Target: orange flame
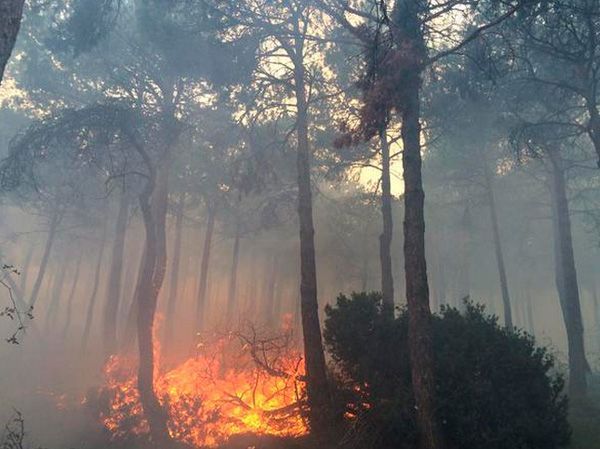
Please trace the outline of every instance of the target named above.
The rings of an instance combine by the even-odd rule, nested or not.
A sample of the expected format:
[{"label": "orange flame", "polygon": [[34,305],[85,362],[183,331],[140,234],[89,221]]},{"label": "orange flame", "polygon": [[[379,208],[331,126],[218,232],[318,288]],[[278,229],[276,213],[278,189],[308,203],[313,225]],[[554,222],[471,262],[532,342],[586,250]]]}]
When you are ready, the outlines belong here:
[{"label": "orange flame", "polygon": [[[224,443],[233,435],[248,434],[293,437],[304,435],[308,430],[301,408],[304,386],[300,380],[304,374],[304,365],[298,352],[285,349],[285,353],[280,353],[272,360],[267,362],[264,352],[259,355],[246,343],[237,347],[233,338],[222,338],[211,344],[200,345],[202,353],[187,360],[170,371],[157,375],[155,379],[155,392],[169,416],[168,425],[170,434],[175,439],[199,447],[214,447]],[[105,368],[106,384],[104,391],[108,398],[108,409],[101,414],[102,422],[115,439],[124,438],[132,435],[145,435],[148,431],[148,424],[144,418],[136,385],[135,364],[130,360],[115,356],[110,359]]]}]

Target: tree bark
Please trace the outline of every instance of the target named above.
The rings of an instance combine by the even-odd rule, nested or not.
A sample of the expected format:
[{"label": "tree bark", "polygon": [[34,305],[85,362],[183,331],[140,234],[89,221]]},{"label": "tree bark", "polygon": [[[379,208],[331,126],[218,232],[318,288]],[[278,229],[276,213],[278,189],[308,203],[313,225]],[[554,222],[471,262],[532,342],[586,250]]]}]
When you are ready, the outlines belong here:
[{"label": "tree bark", "polygon": [[[591,293],[593,305],[594,315],[594,323],[598,333],[600,333],[600,298],[599,298],[597,285],[595,279],[591,279]],[[598,345],[600,345],[600,341],[598,341]]]},{"label": "tree bark", "polygon": [[300,253],[300,309],[302,325],[307,385],[307,397],[309,408],[309,421],[312,429],[318,435],[325,435],[327,431],[329,406],[329,390],[319,317],[319,307],[317,295],[317,279],[315,253],[311,182],[311,152],[308,135],[308,106],[306,98],[305,73],[303,62],[303,42],[301,38],[296,38],[294,69],[295,92],[297,111],[296,123],[297,141],[297,160],[298,206]]},{"label": "tree bark", "polygon": [[171,344],[174,332],[175,314],[179,284],[179,277],[181,254],[182,236],[183,220],[185,205],[185,192],[180,194],[176,207],[175,226],[175,239],[173,247],[173,254],[170,278],[168,299],[165,324],[164,342],[167,346]]},{"label": "tree bark", "polygon": [[239,217],[236,226],[232,257],[232,262],[230,271],[230,275],[228,292],[227,315],[227,322],[230,326],[232,322],[233,314],[236,303],[237,277],[239,261],[240,243],[240,228]]},{"label": "tree bark", "polygon": [[56,232],[61,218],[61,212],[55,211],[51,218],[48,234],[38,273],[33,287],[28,306],[31,308],[35,306],[46,271],[51,252],[52,247],[56,236]]},{"label": "tree bark", "polygon": [[24,0],[2,0],[0,3],[0,85],[2,82],[4,72],[17,38],[20,27],[23,11]]},{"label": "tree bark", "polygon": [[424,194],[422,176],[420,105],[421,75],[427,55],[420,18],[419,4],[410,0],[397,0],[394,9],[395,39],[396,50],[402,60],[399,64],[404,83],[400,86],[401,100],[396,106],[400,113],[402,122],[401,135],[403,145],[404,217],[404,245],[405,282],[408,317],[408,338],[412,385],[415,402],[416,420],[419,437],[419,445],[421,449],[442,449],[444,444],[441,428],[436,416],[436,403],[435,394],[436,388],[432,320],[429,301],[429,293],[425,246]]},{"label": "tree bark", "polygon": [[272,255],[266,281],[265,296],[265,312],[266,322],[268,326],[275,328],[277,324],[275,318],[276,314],[275,309],[275,294],[277,286],[278,263],[278,259],[277,255]]},{"label": "tree bark", "polygon": [[117,348],[118,313],[121,296],[121,291],[124,251],[126,234],[129,216],[130,200],[128,192],[123,188],[120,195],[118,211],[115,224],[109,275],[106,301],[104,307],[103,316],[102,331],[103,351],[105,359],[116,352]]},{"label": "tree bark", "polygon": [[143,278],[143,272],[146,256],[146,250],[144,245],[141,257],[140,256],[136,280],[131,301],[127,306],[127,314],[122,337],[123,341],[121,349],[126,353],[128,353],[135,348],[137,330],[138,304],[135,298],[136,293]]},{"label": "tree bark", "polygon": [[468,203],[459,222],[458,239],[458,246],[459,260],[458,271],[454,283],[454,296],[453,301],[459,310],[463,310],[464,300],[470,298],[470,289],[471,285],[470,278],[471,250],[471,213]]},{"label": "tree bark", "polygon": [[535,335],[535,325],[531,292],[529,286],[527,286],[525,292],[525,296],[527,316],[527,322],[529,331],[531,335]]},{"label": "tree bark", "polygon": [[410,85],[405,86],[408,101],[402,112],[403,172],[405,191],[404,245],[406,292],[409,320],[409,330],[408,334],[412,381],[421,449],[442,449],[442,437],[435,414],[435,378],[433,344],[433,334],[429,301],[429,294],[425,250],[424,195],[422,181],[422,163],[420,137],[421,133],[419,95],[421,84],[420,76],[414,73]]},{"label": "tree bark", "polygon": [[509,329],[513,329],[513,323],[511,305],[511,301],[509,293],[508,285],[500,233],[494,188],[492,175],[486,162],[484,162],[484,175],[486,186],[486,191],[488,199],[490,211],[490,217],[492,225],[494,247],[499,277],[503,305],[505,326]]},{"label": "tree bark", "polygon": [[29,248],[24,261],[21,267],[20,286],[20,291],[25,291],[27,286],[28,275],[29,275],[35,247],[32,243]]},{"label": "tree bark", "polygon": [[445,284],[444,267],[443,261],[441,259],[441,254],[439,248],[442,239],[437,231],[434,231],[431,235],[431,256],[433,260],[432,287],[433,285],[432,291],[431,307],[434,311],[440,309],[446,298]]},{"label": "tree bark", "polygon": [[216,201],[207,207],[208,216],[204,239],[203,248],[200,271],[200,275],[197,293],[196,310],[196,314],[197,332],[203,328],[204,315],[205,311],[208,282],[208,277],[212,242],[217,210]]},{"label": "tree bark", "polygon": [[61,264],[53,278],[51,293],[51,299],[47,310],[45,322],[45,333],[49,333],[56,323],[56,317],[60,306],[61,296],[63,290],[66,273],[68,269],[70,259],[67,257]]},{"label": "tree bark", "polygon": [[390,164],[390,151],[385,126],[380,132],[380,136],[382,160],[382,171],[381,184],[382,188],[381,205],[381,209],[383,221],[383,229],[379,238],[380,248],[381,282],[384,312],[393,318],[394,312],[394,292],[391,247],[393,235],[392,200],[391,191]]},{"label": "tree bark", "polygon": [[90,297],[88,304],[81,343],[81,349],[83,353],[87,348],[88,341],[91,330],[95,305],[100,282],[100,278],[106,243],[107,233],[107,224],[105,219],[103,225],[102,236],[98,253],[98,257],[94,274],[94,281]]},{"label": "tree bark", "polygon": [[67,302],[66,317],[64,326],[62,332],[62,341],[65,341],[67,336],[69,327],[70,327],[72,314],[72,307],[78,283],[79,283],[81,263],[83,255],[83,251],[80,251],[76,262],[75,268],[75,272],[73,276],[71,287],[67,298]]},{"label": "tree bark", "polygon": [[592,99],[586,99],[586,104],[588,109],[589,117],[588,127],[587,128],[589,136],[597,155],[597,164],[600,169],[600,113],[597,106],[597,100],[595,94]]},{"label": "tree bark", "polygon": [[[252,264],[248,270],[249,272],[246,277],[245,282],[245,287],[243,308],[239,308],[240,300],[236,301],[241,313],[245,316],[249,317],[249,320],[256,321],[257,305],[257,292],[258,288],[257,284],[258,274],[258,264]],[[250,260],[258,260],[255,258],[250,256]]]},{"label": "tree bark", "polygon": [[556,284],[566,329],[568,344],[569,370],[569,390],[571,398],[578,400],[586,396],[587,390],[586,372],[589,366],[585,357],[584,332],[577,275],[575,265],[567,190],[564,170],[559,154],[553,149],[548,151],[552,170],[552,190],[555,266]]},{"label": "tree bark", "polygon": [[167,425],[167,414],[159,402],[154,390],[154,380],[155,360],[153,334],[155,315],[158,297],[165,275],[166,248],[166,234],[165,230],[167,202],[169,165],[164,163],[158,172],[155,186],[151,191],[142,193],[139,198],[146,235],[143,265],[140,279],[136,287],[135,300],[138,305],[137,310],[137,336],[139,355],[138,378],[138,389],[144,414],[149,424],[151,440],[158,447],[165,447],[170,441]]}]

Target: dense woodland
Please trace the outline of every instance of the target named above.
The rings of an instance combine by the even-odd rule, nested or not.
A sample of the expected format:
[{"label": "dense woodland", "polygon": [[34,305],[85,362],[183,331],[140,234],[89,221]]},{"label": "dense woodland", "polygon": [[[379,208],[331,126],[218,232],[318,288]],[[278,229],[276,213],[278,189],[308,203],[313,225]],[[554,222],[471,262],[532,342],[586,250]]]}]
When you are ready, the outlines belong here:
[{"label": "dense woodland", "polygon": [[594,449],[600,445],[600,3],[595,0],[61,0],[0,0],[0,350],[0,448],[130,448],[551,449]]}]

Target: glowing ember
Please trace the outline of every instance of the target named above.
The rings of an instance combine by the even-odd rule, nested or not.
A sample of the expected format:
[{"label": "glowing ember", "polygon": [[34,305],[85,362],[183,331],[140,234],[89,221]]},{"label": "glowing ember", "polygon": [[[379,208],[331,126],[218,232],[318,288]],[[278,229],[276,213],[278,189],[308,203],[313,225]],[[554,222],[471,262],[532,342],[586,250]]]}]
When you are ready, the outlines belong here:
[{"label": "glowing ember", "polygon": [[[205,446],[214,447],[227,441],[231,436],[245,433],[291,437],[304,435],[308,431],[300,406],[304,392],[301,380],[304,372],[302,360],[298,353],[290,350],[277,339],[257,340],[254,335],[252,342],[248,339],[223,338],[211,344],[200,345],[201,353],[169,371],[156,377],[155,390],[169,417],[168,425],[171,436],[176,439],[198,447]],[[102,394],[108,398],[108,410],[101,415],[104,426],[112,433],[114,438],[124,438],[134,435],[142,435],[148,433],[148,426],[143,416],[136,386],[135,363],[119,357],[112,357],[105,369],[107,384]]]}]

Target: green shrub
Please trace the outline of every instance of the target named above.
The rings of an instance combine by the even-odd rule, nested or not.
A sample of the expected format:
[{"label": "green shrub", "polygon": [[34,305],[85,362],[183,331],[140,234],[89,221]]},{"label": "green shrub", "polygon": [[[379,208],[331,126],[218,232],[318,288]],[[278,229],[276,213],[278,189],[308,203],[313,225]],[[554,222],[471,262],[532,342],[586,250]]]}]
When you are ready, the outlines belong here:
[{"label": "green shrub", "polygon": [[[562,393],[564,383],[561,376],[553,372],[554,360],[544,348],[537,347],[532,337],[520,331],[511,331],[499,326],[496,318],[485,314],[483,307],[468,302],[463,313],[449,306],[433,317],[437,413],[450,449],[552,449],[566,444],[571,436],[567,418],[567,399]],[[353,429],[361,429],[351,440],[379,448],[415,448],[416,436],[413,399],[407,341],[408,315],[403,309],[393,321],[381,314],[382,300],[378,293],[353,293],[350,298],[340,294],[334,307],[327,307],[324,337],[345,393],[344,400],[355,416]]]}]

